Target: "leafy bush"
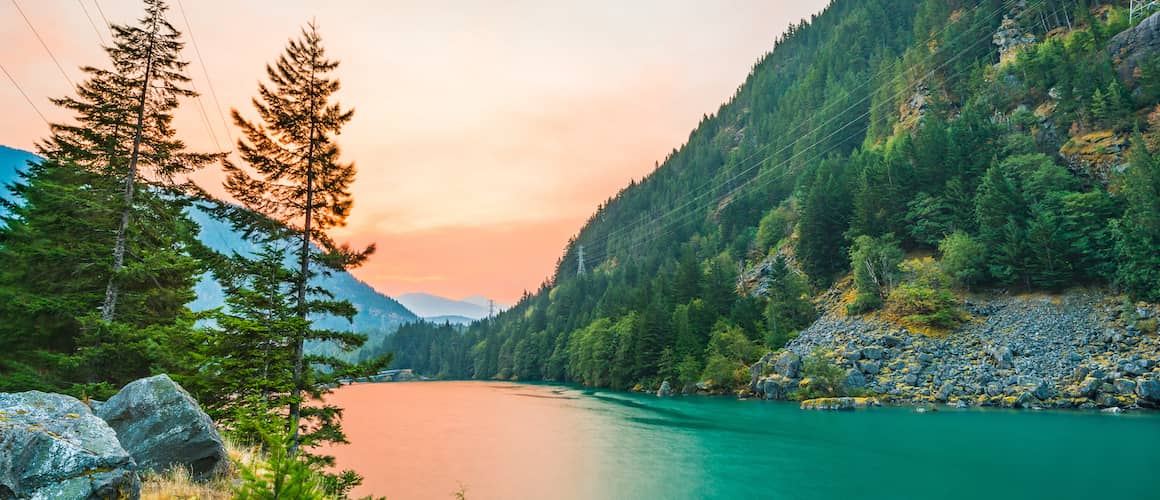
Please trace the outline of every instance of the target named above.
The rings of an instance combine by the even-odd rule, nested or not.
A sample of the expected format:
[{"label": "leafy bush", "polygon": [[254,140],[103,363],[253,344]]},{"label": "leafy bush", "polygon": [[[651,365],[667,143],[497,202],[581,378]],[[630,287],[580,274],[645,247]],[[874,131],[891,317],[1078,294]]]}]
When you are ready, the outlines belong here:
[{"label": "leafy bush", "polygon": [[[863,235],[858,237],[850,251],[850,259],[859,296],[849,310],[864,312],[875,309],[881,305],[881,299],[886,297],[895,286],[899,277],[898,267],[905,255],[893,235],[889,234],[878,238]],[[871,295],[877,296],[877,300],[872,300]]]},{"label": "leafy bush", "polygon": [[775,247],[780,241],[790,236],[793,228],[797,221],[796,202],[791,198],[767,213],[761,218],[754,242],[761,255],[765,255],[770,249]]},{"label": "leafy bush", "polygon": [[901,317],[903,322],[918,326],[951,329],[966,320],[966,315],[958,306],[957,298],[949,291],[949,280],[930,257],[906,262],[901,266],[908,279],[892,291],[887,301],[887,312]]},{"label": "leafy bush", "polygon": [[831,362],[829,352],[818,348],[803,360],[802,367],[803,381],[809,380],[798,390],[797,397],[801,399],[809,399],[821,397],[832,397],[845,395],[846,390],[844,383],[846,371]]},{"label": "leafy bush", "polygon": [[748,378],[748,364],[754,362],[761,354],[762,350],[747,337],[742,329],[720,320],[714,328],[710,338],[707,350],[708,355],[705,368],[702,374],[702,379],[712,381],[717,388],[726,389],[736,387],[746,382]]},{"label": "leafy bush", "polygon": [[956,231],[939,242],[939,250],[942,255],[941,264],[942,269],[956,285],[968,288],[985,276],[986,256],[986,247],[964,232]]}]

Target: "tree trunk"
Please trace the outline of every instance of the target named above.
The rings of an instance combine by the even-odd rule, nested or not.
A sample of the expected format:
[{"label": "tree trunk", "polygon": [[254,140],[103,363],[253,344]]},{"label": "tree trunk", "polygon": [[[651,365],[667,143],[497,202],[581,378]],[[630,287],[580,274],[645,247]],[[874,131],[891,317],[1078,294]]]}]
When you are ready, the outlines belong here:
[{"label": "tree trunk", "polygon": [[157,20],[155,16],[153,22],[147,54],[145,70],[137,116],[137,121],[130,159],[124,185],[122,213],[116,236],[113,254],[113,262],[101,312],[103,321],[112,322],[115,318],[115,310],[119,292],[119,285],[117,276],[123,267],[125,250],[127,239],[127,231],[131,215],[140,145],[143,133],[143,124],[153,57],[153,52],[157,29]]},{"label": "tree trunk", "polygon": [[[310,100],[311,123],[308,143],[305,210],[302,239],[300,251],[300,273],[298,285],[298,314],[304,325],[303,329],[309,328],[304,322],[308,320],[307,297],[311,225],[314,190],[313,181],[314,174],[313,170],[314,160],[316,117],[314,87],[315,69],[317,65],[317,50],[312,53],[311,85]],[[299,425],[301,413],[301,404],[299,400],[304,389],[302,380],[305,330],[297,333],[295,341],[293,376],[293,391],[289,410],[290,432],[289,455],[295,457],[299,444]]]}]

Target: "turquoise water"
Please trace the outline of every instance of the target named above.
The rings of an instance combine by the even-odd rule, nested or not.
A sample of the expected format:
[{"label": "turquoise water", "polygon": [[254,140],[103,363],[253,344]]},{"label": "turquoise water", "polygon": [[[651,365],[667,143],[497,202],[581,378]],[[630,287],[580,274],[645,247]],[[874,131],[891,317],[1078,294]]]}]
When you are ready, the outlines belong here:
[{"label": "turquoise water", "polygon": [[393,499],[450,498],[457,485],[464,485],[469,499],[917,499],[1160,499],[1160,413],[1105,414],[1083,411],[960,410],[945,408],[921,415],[908,408],[875,408],[850,412],[804,412],[792,403],[700,397],[667,398],[557,386],[480,382],[436,382],[432,383],[365,384],[341,388],[333,399],[345,408],[350,445],[336,450],[340,466],[358,469],[368,482],[354,493],[386,495]]},{"label": "turquoise water", "polygon": [[1108,415],[1095,412],[1069,412],[941,409],[936,413],[919,414],[905,408],[878,408],[854,412],[805,412],[794,404],[693,397],[663,399],[616,393],[588,392],[574,403],[577,411],[590,413],[607,435],[601,444],[604,458],[616,464],[608,492],[616,498],[702,498],[871,499],[932,498],[956,499],[1095,498],[1160,498],[1160,415],[1151,413]]}]

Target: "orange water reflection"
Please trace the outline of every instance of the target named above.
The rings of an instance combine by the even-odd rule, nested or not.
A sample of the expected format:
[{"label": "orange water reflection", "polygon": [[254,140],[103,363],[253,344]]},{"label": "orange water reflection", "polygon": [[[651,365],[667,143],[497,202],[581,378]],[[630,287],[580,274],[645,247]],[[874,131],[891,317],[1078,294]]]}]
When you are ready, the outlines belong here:
[{"label": "orange water reflection", "polygon": [[573,405],[575,398],[559,388],[492,382],[418,382],[410,383],[361,384],[340,388],[327,400],[345,409],[343,424],[351,444],[331,447],[324,451],[336,456],[339,468],[356,470],[365,477],[364,483],[353,492],[355,497],[366,495],[384,495],[393,500],[452,498],[461,485],[471,500],[496,499],[594,498],[601,496],[591,447],[587,446],[593,427]]}]

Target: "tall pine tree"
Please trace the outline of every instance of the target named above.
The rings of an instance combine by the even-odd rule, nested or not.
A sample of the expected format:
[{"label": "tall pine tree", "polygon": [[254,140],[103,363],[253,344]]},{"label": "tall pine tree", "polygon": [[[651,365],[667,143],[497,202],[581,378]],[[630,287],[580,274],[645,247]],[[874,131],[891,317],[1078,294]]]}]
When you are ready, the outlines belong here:
[{"label": "tall pine tree", "polygon": [[[346,333],[312,328],[308,320],[312,314],[331,314],[350,318],[354,311],[348,301],[334,301],[330,292],[310,285],[313,274],[359,266],[373,250],[373,245],[359,252],[335,243],[325,231],[344,224],[353,203],[349,188],[355,177],[355,165],[340,161],[340,151],[333,139],[354,114],[331,100],[341,83],[331,75],[340,63],[327,57],[316,27],[310,23],[298,39],[290,41],[284,54],[266,71],[271,85],[261,84],[254,105],[261,121],[250,121],[235,109],[231,116],[244,135],[237,145],[239,154],[249,169],[225,160],[226,190],[249,210],[262,216],[243,223],[251,226],[273,219],[289,228],[297,245],[296,263],[291,290],[294,310],[299,320],[297,331],[290,332],[292,351],[292,386],[288,409],[291,453],[301,444],[311,444],[317,440],[343,441],[337,426],[327,427],[326,421],[336,421],[336,410],[329,407],[304,407],[303,393],[316,396],[326,383],[316,383],[321,372],[312,367],[317,364],[342,365],[338,360],[304,356],[305,342],[336,340],[346,347],[358,347],[366,338]],[[315,428],[305,441],[299,432],[307,428]],[[300,425],[303,418],[314,421],[315,427]]]},{"label": "tall pine tree", "polygon": [[53,100],[55,104],[73,112],[77,124],[53,124],[53,136],[40,145],[40,154],[52,160],[67,161],[117,180],[121,185],[121,199],[112,248],[112,264],[101,309],[103,321],[114,321],[125,278],[142,272],[127,248],[134,237],[132,225],[151,200],[141,199],[150,195],[141,192],[143,186],[175,187],[183,175],[196,170],[217,159],[221,155],[188,152],[172,126],[173,116],[182,99],[197,96],[187,85],[190,79],[184,73],[188,63],[181,59],[182,36],[165,17],[168,7],[164,0],[145,0],[145,14],[136,25],[112,25],[113,43],[105,49],[111,61],[111,70],[88,66],[82,68],[89,78],[77,87],[77,95]]},{"label": "tall pine tree", "polygon": [[135,378],[186,365],[180,358],[192,319],[185,305],[193,299],[192,287],[201,268],[194,257],[196,226],[184,216],[182,196],[176,189],[180,176],[213,161],[218,155],[187,152],[170,124],[180,99],[194,94],[182,86],[189,81],[182,73],[186,63],[179,60],[180,34],[163,18],[168,6],[161,0],[147,0],[145,15],[136,26],[112,26],[114,42],[105,50],[110,58],[110,68],[83,67],[88,78],[77,87],[76,95],[53,100],[55,104],[73,113],[74,124],[53,124],[52,135],[38,146],[44,161],[20,180],[14,191],[23,203],[15,203],[2,236],[4,260],[10,266],[0,277],[0,287],[9,298],[3,306],[6,320],[0,338],[27,337],[26,367],[43,376],[43,382],[61,390],[102,395]]}]

